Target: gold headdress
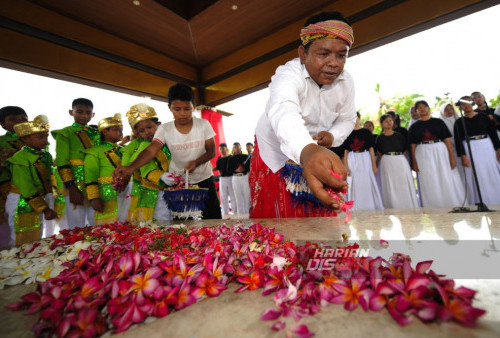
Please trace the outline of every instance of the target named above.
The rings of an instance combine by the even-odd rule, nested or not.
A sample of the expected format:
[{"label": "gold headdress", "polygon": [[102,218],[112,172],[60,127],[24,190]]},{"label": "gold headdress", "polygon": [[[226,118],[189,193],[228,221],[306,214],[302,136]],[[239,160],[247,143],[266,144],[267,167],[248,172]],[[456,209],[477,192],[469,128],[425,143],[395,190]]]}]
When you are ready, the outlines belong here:
[{"label": "gold headdress", "polygon": [[98,126],[98,128],[99,132],[100,132],[105,129],[115,126],[123,126],[123,125],[120,112],[111,117],[105,118],[99,121]]},{"label": "gold headdress", "polygon": [[16,134],[20,137],[22,137],[42,132],[48,132],[50,127],[48,123],[48,117],[44,115],[38,115],[31,121],[21,123],[14,125],[14,130]]},{"label": "gold headdress", "polygon": [[156,112],[155,109],[143,103],[142,103],[131,106],[129,110],[126,114],[128,120],[131,127],[134,128],[136,124],[144,120],[153,119],[158,117]]}]

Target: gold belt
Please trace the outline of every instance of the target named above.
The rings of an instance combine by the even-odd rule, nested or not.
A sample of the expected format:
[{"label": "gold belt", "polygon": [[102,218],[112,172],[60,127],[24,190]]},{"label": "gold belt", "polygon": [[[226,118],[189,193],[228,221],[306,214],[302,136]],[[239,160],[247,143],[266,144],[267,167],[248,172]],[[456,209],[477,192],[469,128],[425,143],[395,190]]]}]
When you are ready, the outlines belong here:
[{"label": "gold belt", "polygon": [[80,159],[70,159],[70,165],[79,166],[83,166],[84,164],[84,160]]},{"label": "gold belt", "polygon": [[99,177],[98,179],[98,183],[101,184],[112,184],[113,182],[113,178],[111,177]]}]

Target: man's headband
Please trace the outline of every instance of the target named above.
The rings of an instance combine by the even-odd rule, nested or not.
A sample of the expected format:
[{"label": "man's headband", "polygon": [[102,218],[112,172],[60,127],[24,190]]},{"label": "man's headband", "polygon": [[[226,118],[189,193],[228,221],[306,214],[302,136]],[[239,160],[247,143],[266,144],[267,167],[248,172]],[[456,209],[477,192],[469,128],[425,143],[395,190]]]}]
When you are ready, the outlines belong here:
[{"label": "man's headband", "polygon": [[321,22],[311,24],[301,30],[300,38],[304,46],[313,41],[319,39],[323,39],[328,38],[333,39],[338,38],[343,40],[351,47],[354,41],[353,30],[351,26],[346,23],[342,21],[336,20],[328,20]]}]

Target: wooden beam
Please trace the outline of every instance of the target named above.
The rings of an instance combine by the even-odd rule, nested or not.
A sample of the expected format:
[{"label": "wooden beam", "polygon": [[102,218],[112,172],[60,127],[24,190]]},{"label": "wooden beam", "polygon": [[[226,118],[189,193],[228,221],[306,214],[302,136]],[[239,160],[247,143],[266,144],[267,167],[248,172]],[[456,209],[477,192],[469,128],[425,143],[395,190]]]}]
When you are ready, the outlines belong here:
[{"label": "wooden beam", "polygon": [[176,82],[166,78],[155,75],[80,52],[45,41],[27,36],[23,34],[0,28],[0,45],[9,47],[0,49],[0,59],[5,60],[46,70],[113,86],[132,90],[149,95],[166,97],[168,88]]},{"label": "wooden beam", "polygon": [[50,34],[57,36],[62,37],[60,44],[64,44],[64,39],[72,40],[82,45],[114,55],[118,58],[132,61],[185,79],[189,82],[197,82],[198,78],[197,69],[191,66],[162,54],[153,51],[105,32],[44,8],[26,0],[16,0],[14,1],[1,1],[0,11],[0,15],[6,18]]},{"label": "wooden beam", "polygon": [[[442,0],[437,3],[433,0],[406,0],[370,16],[365,17],[354,24],[355,43],[350,55],[356,55],[358,50],[363,52],[381,45],[378,41],[385,43],[394,41],[448,21],[452,18],[455,19],[497,4],[497,0]],[[280,65],[297,56],[296,47],[289,43],[288,50],[281,49],[282,54],[275,54],[269,53],[270,57],[259,62],[248,61],[249,66],[234,72],[230,70],[219,77],[212,83],[209,79],[209,84],[205,89],[205,96],[207,104],[217,105],[226,102],[244,92],[249,93],[248,88],[261,88],[268,83],[276,68]],[[219,72],[227,68],[217,62]],[[234,55],[229,55],[226,60],[232,59]],[[331,10],[332,4],[324,9]],[[297,27],[296,32],[301,29]]]},{"label": "wooden beam", "polygon": [[[282,47],[286,45],[292,44],[298,41],[300,29],[302,28],[305,21],[309,16],[316,13],[311,13],[302,18],[271,34],[243,48],[204,67],[202,71],[202,82],[212,82],[211,79],[217,77],[249,62]],[[382,2],[381,0],[359,0],[355,1],[347,0],[339,0],[319,11],[327,10],[331,11],[334,10],[342,12],[345,16],[349,16],[372,6],[374,6]]]}]

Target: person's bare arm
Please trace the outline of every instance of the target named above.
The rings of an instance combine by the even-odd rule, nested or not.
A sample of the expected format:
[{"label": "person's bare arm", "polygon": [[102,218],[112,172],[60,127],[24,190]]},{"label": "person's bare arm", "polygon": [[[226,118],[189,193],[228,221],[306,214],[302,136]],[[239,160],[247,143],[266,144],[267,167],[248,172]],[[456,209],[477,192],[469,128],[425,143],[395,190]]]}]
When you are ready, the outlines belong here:
[{"label": "person's bare arm", "polygon": [[410,147],[411,155],[412,168],[415,172],[419,172],[418,165],[416,159],[415,153],[416,149],[416,144],[411,144],[411,149]]},{"label": "person's bare arm", "polygon": [[198,158],[194,160],[187,163],[184,169],[187,171],[191,172],[197,167],[202,164],[207,162],[214,158],[216,155],[216,148],[214,138],[210,138],[212,139],[205,140],[205,148],[206,152]]},{"label": "person's bare arm", "polygon": [[350,176],[351,176],[350,170],[348,164],[348,152],[349,154],[348,150],[344,150],[344,154],[343,161],[344,166],[347,172],[347,175]]},{"label": "person's bare arm", "polygon": [[156,155],[161,149],[163,145],[159,142],[153,141],[149,146],[142,151],[132,163],[128,166],[121,166],[115,169],[112,174],[114,180],[121,181],[126,181],[132,174],[136,170],[137,170],[152,160],[153,160]]},{"label": "person's bare arm", "polygon": [[376,158],[375,160],[375,155],[373,147],[370,147],[369,149],[372,165],[373,173],[376,175],[378,171],[377,167]]},{"label": "person's bare arm", "polygon": [[456,166],[456,159],[454,155],[450,138],[446,138],[444,141],[445,144],[449,155],[449,160],[451,168],[452,169],[454,169]]}]

